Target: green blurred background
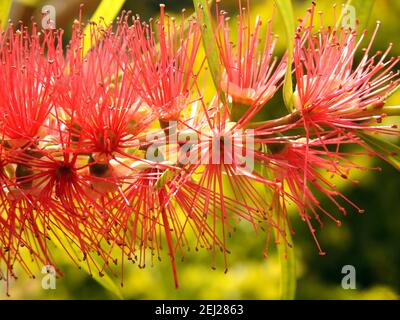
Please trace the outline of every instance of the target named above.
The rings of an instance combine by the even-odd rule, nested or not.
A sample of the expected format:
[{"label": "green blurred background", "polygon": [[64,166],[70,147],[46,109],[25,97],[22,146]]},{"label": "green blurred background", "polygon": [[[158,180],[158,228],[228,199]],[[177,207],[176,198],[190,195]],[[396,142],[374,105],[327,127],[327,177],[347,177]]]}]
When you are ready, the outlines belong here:
[{"label": "green blurred background", "polygon": [[[341,186],[347,196],[367,211],[363,216],[349,209],[349,216],[342,218],[342,227],[327,223],[323,230],[318,230],[317,235],[327,255],[320,257],[307,227],[294,214],[292,219],[296,232],[294,239],[298,266],[298,299],[398,299],[400,294],[400,223],[399,172],[383,162],[376,159],[371,165],[382,167],[383,173],[358,172],[356,177],[362,182],[357,186],[345,184]],[[273,248],[268,259],[264,259],[263,254],[265,239],[261,236],[256,236],[249,226],[242,224],[228,244],[231,254],[229,258],[229,272],[225,274],[222,262],[215,271],[211,269],[211,258],[207,252],[187,252],[184,262],[177,262],[181,288],[175,289],[168,259],[142,270],[131,264],[125,266],[124,287],[120,289],[123,298],[131,299],[279,299],[279,264]],[[57,290],[42,290],[40,268],[35,279],[29,279],[23,272],[19,272],[19,279],[12,283],[11,299],[113,299],[118,297],[75,266],[60,253],[57,258],[64,277],[57,279]],[[33,15],[39,23],[42,5],[51,4],[57,9],[56,23],[58,28],[65,28],[68,34],[73,20],[78,16],[80,3],[85,3],[84,15],[89,18],[100,1],[64,0],[21,0],[13,2],[11,17],[13,21],[22,20],[28,22]],[[393,56],[400,55],[400,0],[376,0],[368,30],[374,29],[376,20],[382,20],[382,26],[374,45],[375,50],[385,50],[390,42],[394,43]],[[128,0],[124,7],[146,18],[157,15],[159,0]],[[346,265],[353,265],[356,269],[357,290],[345,290],[341,288],[342,268]],[[252,0],[252,15],[259,14],[266,22],[272,14],[273,1]],[[191,0],[164,1],[170,13],[179,15],[182,8],[192,11]],[[317,1],[317,10],[323,10],[326,23],[333,23],[332,1]],[[311,1],[293,1],[297,19],[303,17]],[[286,47],[281,18],[277,15],[274,32],[282,34],[279,41],[281,51]],[[233,16],[237,13],[237,0],[223,0],[221,6]],[[388,105],[399,105],[400,93],[390,99]],[[6,298],[4,289],[0,288],[0,298]],[[116,277],[112,279],[119,288],[120,279]],[[340,11],[341,2],[337,2]]]}]

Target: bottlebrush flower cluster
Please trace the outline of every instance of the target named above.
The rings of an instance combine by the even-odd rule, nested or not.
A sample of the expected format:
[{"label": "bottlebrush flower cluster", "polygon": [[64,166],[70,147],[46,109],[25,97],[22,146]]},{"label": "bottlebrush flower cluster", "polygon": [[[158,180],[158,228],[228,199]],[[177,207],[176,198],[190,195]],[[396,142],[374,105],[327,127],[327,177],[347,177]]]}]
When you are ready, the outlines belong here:
[{"label": "bottlebrush flower cluster", "polygon": [[[248,223],[267,240],[273,235],[290,250],[286,230],[293,233],[288,216],[288,206],[295,206],[302,220],[308,225],[322,254],[313,225],[329,219],[340,225],[338,214],[345,214],[349,203],[358,211],[363,212],[337,189],[331,178],[347,179],[351,170],[375,170],[356,163],[360,155],[385,157],[371,149],[363,139],[365,133],[399,136],[399,131],[394,125],[383,125],[385,99],[399,87],[397,67],[400,58],[389,58],[390,50],[373,54],[371,47],[376,31],[358,63],[355,57],[365,33],[358,39],[356,30],[314,26],[314,6],[297,29],[293,61],[288,61],[288,54],[275,58],[274,50],[277,39],[272,32],[272,21],[264,31],[260,18],[253,25],[244,10],[240,10],[237,35],[231,31],[231,23],[224,12],[217,11],[214,44],[206,44],[204,52],[216,49],[220,57],[220,84],[212,101],[204,100],[202,76],[207,74],[205,58],[201,52],[204,29],[199,17],[179,22],[165,14],[161,5],[160,19],[147,23],[136,16],[122,15],[114,25],[90,23],[90,34],[84,35],[81,22],[75,20],[69,45],[63,48],[63,30],[39,32],[34,24],[31,28],[10,25],[0,36],[0,276],[7,280],[16,276],[14,266],[18,264],[33,276],[30,259],[41,265],[55,264],[53,250],[64,250],[77,265],[85,264],[90,271],[102,274],[112,269],[111,265],[132,261],[143,267],[162,257],[162,249],[167,250],[172,266],[176,287],[178,283],[175,259],[187,250],[204,248],[212,252],[214,268],[217,253],[221,251],[227,267],[228,241],[238,222]],[[276,107],[270,100],[280,94],[288,64],[292,67],[296,82],[293,111],[285,116],[260,122],[253,120],[262,109]],[[322,204],[323,197],[332,202],[338,212],[330,212]],[[92,45],[88,51],[84,44],[88,36]]]}]

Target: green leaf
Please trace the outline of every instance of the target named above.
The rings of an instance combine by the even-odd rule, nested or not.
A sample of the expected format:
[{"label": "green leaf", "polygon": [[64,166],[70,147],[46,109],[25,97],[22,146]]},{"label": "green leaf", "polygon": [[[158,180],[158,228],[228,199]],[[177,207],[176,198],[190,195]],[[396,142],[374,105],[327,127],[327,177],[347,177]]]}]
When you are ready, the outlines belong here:
[{"label": "green leaf", "polygon": [[[277,245],[277,252],[280,264],[280,292],[281,300],[294,300],[296,295],[297,278],[296,273],[296,261],[294,245],[289,225],[287,221],[284,218],[281,223],[285,239],[284,240],[282,235],[275,227],[273,232]],[[272,191],[268,186],[264,186],[265,194],[265,198],[272,203],[275,202],[274,209],[272,213],[276,222],[278,219],[278,213],[277,211],[280,206],[279,200],[276,200]],[[273,176],[271,171],[265,166],[261,166],[259,174],[266,179],[272,180]],[[267,144],[261,144],[261,150],[264,154],[269,152]]]},{"label": "green leaf", "polygon": [[368,27],[368,25],[375,2],[375,0],[348,0],[346,4],[345,4],[344,10],[342,10],[341,15],[337,23],[337,28],[341,25],[343,20],[348,12],[345,8],[350,6],[354,8],[355,17],[359,22],[359,30],[362,30]]},{"label": "green leaf", "polygon": [[88,268],[86,263],[82,263],[82,270],[86,271],[92,278],[104,288],[114,294],[117,298],[122,300],[123,296],[120,288],[111,277],[109,274],[104,271],[100,277],[100,274],[95,272],[91,274]]},{"label": "green leaf", "polygon": [[[283,222],[284,226],[284,230],[286,237],[286,241],[292,245],[288,249],[283,241],[277,244],[277,250],[279,258],[281,271],[280,283],[281,300],[294,300],[296,293],[296,262],[295,251],[290,229],[287,222]],[[278,231],[274,229],[275,238],[277,238]]]},{"label": "green leaf", "polygon": [[170,169],[166,169],[161,175],[158,179],[154,186],[154,192],[155,192],[167,184],[177,173],[173,171]]},{"label": "green leaf", "polygon": [[210,7],[213,1],[201,0],[192,0],[197,14],[201,19],[201,23],[204,27],[203,34],[203,44],[205,52],[206,52],[208,65],[210,70],[215,87],[218,90],[220,82],[220,61],[219,54],[215,38],[214,32],[215,30],[213,26],[210,10]]},{"label": "green leaf", "polygon": [[398,170],[400,170],[400,147],[390,142],[381,139],[370,134],[365,133],[361,132],[359,134],[367,144],[369,146],[380,154],[392,165]]},{"label": "green leaf", "polygon": [[287,61],[288,61],[284,84],[283,89],[283,95],[285,104],[289,112],[294,111],[293,94],[292,66],[294,48],[295,28],[294,13],[292,4],[291,0],[276,0],[275,2],[277,6],[284,23],[285,30],[288,47],[287,48]]},{"label": "green leaf", "polygon": [[[86,262],[82,261],[80,264],[80,268],[88,274],[97,282],[104,288],[112,293],[119,299],[123,299],[123,296],[120,287],[118,286],[107,272],[103,271],[103,273],[100,277],[100,274],[95,272],[95,273],[91,272]],[[65,250],[61,239],[64,239],[64,235],[55,228],[52,228],[52,232],[54,236],[52,236],[52,244],[61,251]],[[91,259],[95,260],[98,265],[101,265],[101,261],[97,261],[96,257],[93,255]],[[97,271],[97,269],[93,268],[94,269]]]},{"label": "green leaf", "polygon": [[[90,20],[96,23],[102,18],[103,18],[106,24],[110,23],[116,18],[125,2],[125,0],[102,0]],[[85,29],[84,53],[87,53],[91,46],[91,42],[89,34],[90,34],[90,25],[88,24]]]},{"label": "green leaf", "polygon": [[0,15],[1,29],[4,29],[6,26],[8,22],[8,18],[9,14],[11,8],[12,0],[1,0],[0,3]]}]

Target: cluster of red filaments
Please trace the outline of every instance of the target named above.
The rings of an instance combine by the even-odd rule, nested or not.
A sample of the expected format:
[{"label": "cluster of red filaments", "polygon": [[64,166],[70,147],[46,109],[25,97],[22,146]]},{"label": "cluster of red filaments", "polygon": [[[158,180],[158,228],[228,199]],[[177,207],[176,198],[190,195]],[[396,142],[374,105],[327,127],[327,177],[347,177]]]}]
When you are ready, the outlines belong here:
[{"label": "cluster of red filaments", "polygon": [[[356,164],[358,156],[389,156],[373,150],[368,143],[373,134],[400,136],[396,126],[381,124],[383,117],[396,113],[396,107],[385,107],[385,100],[399,87],[399,76],[395,70],[400,58],[389,58],[389,50],[371,56],[371,46],[376,30],[358,65],[354,58],[365,33],[358,40],[356,30],[324,27],[316,30],[314,23],[314,6],[297,30],[293,62],[286,53],[281,59],[273,56],[277,39],[272,32],[272,20],[263,32],[260,18],[252,26],[249,9],[241,9],[238,18],[238,35],[230,31],[231,22],[217,6],[214,49],[209,43],[202,54],[200,49],[204,31],[199,17],[177,23],[160,8],[160,19],[147,23],[126,13],[113,25],[90,23],[90,33],[85,35],[80,21],[75,21],[71,41],[63,48],[63,31],[39,31],[35,25],[31,29],[9,25],[0,37],[0,277],[7,280],[16,276],[14,265],[19,265],[33,276],[31,258],[40,265],[55,264],[52,249],[64,250],[75,263],[101,275],[114,270],[112,266],[132,261],[142,267],[164,257],[163,248],[171,261],[176,287],[178,283],[176,260],[187,250],[204,248],[212,253],[212,265],[216,267],[217,253],[222,251],[227,271],[228,257],[228,241],[239,222],[249,223],[257,234],[265,234],[266,254],[271,233],[290,251],[286,230],[293,233],[288,216],[288,207],[295,207],[312,232],[320,252],[325,254],[315,236],[314,221],[322,225],[325,219],[341,224],[336,212],[328,212],[321,201],[326,198],[344,215],[349,204],[359,212],[364,212],[341,193],[332,181],[332,177],[349,180],[351,170],[379,170]],[[270,100],[282,87],[288,64],[293,66],[296,83],[293,111],[282,117],[258,122],[253,120],[261,109],[276,106]],[[208,75],[204,65],[210,49],[219,52],[221,76],[216,96],[210,101],[204,100],[201,78]]]}]

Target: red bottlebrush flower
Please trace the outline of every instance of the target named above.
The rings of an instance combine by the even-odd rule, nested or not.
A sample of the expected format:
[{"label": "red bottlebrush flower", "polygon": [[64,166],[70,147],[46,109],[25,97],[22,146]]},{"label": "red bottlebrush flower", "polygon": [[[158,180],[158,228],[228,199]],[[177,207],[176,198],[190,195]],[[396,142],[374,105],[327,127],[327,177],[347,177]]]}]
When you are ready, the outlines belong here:
[{"label": "red bottlebrush flower", "polygon": [[[224,255],[225,265],[227,269],[227,236],[232,233],[235,223],[245,220],[252,224],[256,232],[267,229],[269,235],[272,228],[278,229],[278,233],[282,232],[278,227],[270,211],[274,206],[271,200],[265,197],[265,188],[273,191],[281,186],[260,175],[261,168],[267,166],[264,155],[256,150],[254,133],[250,130],[243,130],[243,126],[229,121],[228,111],[225,105],[218,102],[212,108],[208,108],[203,104],[205,121],[198,121],[203,126],[193,127],[187,124],[190,134],[197,135],[198,139],[186,152],[186,159],[183,166],[185,174],[175,182],[177,188],[184,186],[188,176],[194,177],[196,184],[191,186],[195,195],[192,202],[203,209],[205,221],[212,225],[213,230],[217,230],[221,234],[222,248]],[[210,191],[198,200],[195,186]],[[212,247],[214,254],[218,246],[214,243]]]},{"label": "red bottlebrush flower", "polygon": [[6,290],[8,295],[9,287],[9,280],[16,277],[14,267],[17,263],[27,272],[30,277],[34,277],[33,273],[30,269],[30,265],[25,261],[28,253],[32,260],[40,263],[44,265],[51,264],[52,259],[46,244],[47,238],[47,222],[48,212],[42,211],[34,198],[28,193],[25,194],[18,186],[19,182],[26,187],[25,181],[21,181],[14,176],[23,171],[28,172],[23,168],[15,164],[12,159],[5,159],[5,153],[4,148],[1,144],[0,179],[1,186],[0,193],[0,241],[1,245],[0,256],[0,279],[7,281]]},{"label": "red bottlebrush flower", "polygon": [[45,135],[46,127],[45,122],[53,106],[54,76],[54,58],[59,48],[55,41],[55,35],[51,32],[46,32],[41,35],[37,32],[37,28],[34,23],[31,35],[23,24],[16,32],[11,24],[8,29],[0,34],[0,123],[2,130],[2,135],[9,144],[17,147],[32,143],[39,137]]},{"label": "red bottlebrush flower", "polygon": [[[142,164],[149,169],[142,170],[133,177],[126,181],[127,186],[124,190],[124,198],[120,197],[112,201],[112,206],[119,210],[110,221],[110,228],[115,231],[115,244],[123,244],[127,247],[123,249],[122,265],[124,263],[125,255],[138,264],[139,268],[144,268],[147,262],[153,264],[155,256],[161,259],[160,252],[162,245],[164,236],[166,240],[176,287],[178,287],[178,277],[175,262],[175,257],[177,248],[184,240],[182,222],[174,206],[167,204],[169,193],[164,187],[156,190],[156,186],[157,180],[164,171],[162,165],[159,169],[155,163],[154,166]],[[114,228],[116,220],[120,223]]]},{"label": "red bottlebrush flower", "polygon": [[132,76],[136,81],[137,90],[142,98],[158,117],[164,121],[177,120],[181,110],[185,108],[189,103],[199,71],[195,71],[195,61],[198,57],[197,53],[201,44],[202,34],[201,27],[195,18],[190,19],[187,26],[182,16],[182,22],[177,24],[175,20],[164,13],[164,5],[160,5],[160,19],[152,26],[145,25],[138,17],[129,31],[129,49],[132,60],[131,69]]},{"label": "red bottlebrush flower", "polygon": [[79,25],[74,30],[75,35],[71,41],[64,65],[65,75],[60,78],[58,92],[59,104],[64,112],[59,115],[65,117],[65,124],[73,134],[73,139],[80,142],[80,152],[93,153],[95,160],[106,163],[116,155],[121,154],[127,157],[127,149],[137,146],[136,136],[146,128],[154,118],[142,104],[135,90],[133,81],[126,71],[127,66],[130,62],[127,55],[127,48],[128,42],[126,21],[128,17],[122,17],[117,24],[117,29],[114,33],[111,26],[106,29],[100,25],[91,25],[89,36],[93,42],[93,46],[85,57],[83,54],[82,37]]},{"label": "red bottlebrush flower", "polygon": [[[30,252],[32,257],[45,265],[49,264],[54,265],[48,245],[48,241],[54,241],[56,245],[62,247],[71,259],[75,262],[84,260],[90,270],[95,267],[99,271],[103,268],[92,255],[100,256],[106,264],[110,258],[100,245],[100,238],[106,238],[103,232],[103,225],[100,213],[103,209],[93,196],[91,182],[96,179],[88,174],[88,156],[79,155],[72,146],[71,133],[61,131],[60,123],[57,123],[59,130],[58,135],[48,136],[42,139],[34,150],[27,150],[13,153],[8,152],[8,161],[15,166],[15,178],[6,177],[2,184],[7,183],[8,201],[5,207],[5,214],[3,224],[9,232],[4,243],[10,250],[10,261],[19,261],[22,265],[26,265],[19,253],[19,247],[24,245]],[[8,264],[8,269],[12,270],[12,264]],[[51,127],[53,133],[57,130]]]},{"label": "red bottlebrush flower", "polygon": [[[219,15],[217,6],[217,17],[219,24],[218,28],[220,29],[216,36],[216,40],[220,55],[225,71],[221,83],[221,90],[226,92],[234,105],[231,110],[232,113],[231,118],[237,121],[243,116],[251,118],[269,101],[281,85],[286,69],[286,56],[279,63],[277,58],[273,56],[277,40],[272,31],[272,21],[269,21],[267,29],[265,32],[265,38],[261,33],[261,27],[262,23],[259,17],[256,18],[254,29],[252,29],[250,19],[250,12],[246,14],[239,1],[240,9],[238,19],[238,32],[237,39],[233,41],[229,25],[229,21],[226,17],[224,11]],[[248,12],[250,10],[248,0]]]},{"label": "red bottlebrush flower", "polygon": [[328,133],[310,140],[304,137],[261,138],[260,141],[267,142],[271,151],[268,157],[272,176],[284,186],[286,192],[280,194],[282,206],[279,214],[282,216],[279,221],[286,221],[290,225],[286,211],[288,203],[293,203],[297,208],[301,219],[306,222],[312,234],[321,255],[325,254],[318,242],[313,224],[313,218],[323,227],[323,215],[340,226],[341,222],[323,206],[322,201],[324,197],[334,205],[340,213],[347,215],[346,205],[350,205],[360,213],[365,211],[361,209],[338,190],[333,178],[349,181],[354,184],[359,184],[350,178],[350,172],[357,170],[378,170],[378,168],[368,168],[356,163],[355,157],[372,155],[359,152],[341,152],[342,146],[357,144],[358,138],[354,136],[338,136],[334,133]]},{"label": "red bottlebrush flower", "polygon": [[47,212],[42,211],[39,207],[35,206],[35,201],[29,195],[18,200],[11,200],[7,203],[7,207],[2,209],[2,216],[0,220],[0,224],[1,234],[0,239],[2,246],[2,254],[6,269],[4,278],[7,282],[7,294],[8,290],[9,280],[16,277],[14,268],[17,263],[27,272],[30,277],[34,277],[33,273],[30,269],[30,264],[26,262],[26,257],[28,253],[32,260],[43,265],[49,264],[53,265],[53,261],[46,243],[48,235],[47,231],[42,227],[47,225],[46,220]]},{"label": "red bottlebrush flower", "polygon": [[[32,275],[22,250],[27,250],[36,263],[53,264],[51,241],[63,249],[76,265],[86,264],[90,272],[114,271],[110,263],[118,264],[117,255],[121,255],[123,276],[125,259],[132,260],[142,267],[162,257],[162,248],[167,248],[176,287],[179,281],[176,260],[192,247],[210,249],[215,269],[217,251],[221,251],[227,268],[228,241],[237,223],[243,220],[251,224],[257,234],[266,231],[267,245],[272,230],[278,244],[283,238],[285,247],[291,246],[288,229],[293,232],[288,216],[288,206],[293,203],[310,229],[322,256],[324,253],[315,236],[314,219],[322,225],[325,216],[340,225],[340,221],[320,202],[322,197],[344,214],[348,205],[363,211],[341,193],[326,174],[356,183],[348,177],[351,170],[368,170],[353,161],[353,156],[384,156],[367,146],[368,137],[359,130],[398,135],[394,127],[376,125],[384,115],[383,106],[385,100],[399,85],[398,73],[394,72],[400,58],[387,59],[390,50],[370,56],[374,34],[359,64],[355,65],[355,53],[362,40],[357,40],[355,30],[321,28],[318,34],[313,34],[314,6],[310,12],[310,24],[299,27],[295,41],[294,62],[297,86],[294,96],[295,111],[280,118],[256,123],[253,119],[282,85],[288,62],[285,54],[281,60],[273,57],[276,41],[269,21],[264,40],[261,34],[261,22],[258,18],[251,28],[248,1],[247,15],[240,2],[238,41],[233,41],[225,13],[218,13],[215,40],[223,72],[215,97],[210,104],[203,101],[197,79],[205,60],[196,68],[203,31],[198,19],[192,18],[187,25],[167,16],[162,5],[159,20],[149,25],[124,13],[115,25],[91,24],[89,35],[83,35],[81,21],[74,23],[72,38],[65,53],[61,47],[63,31],[37,34],[35,25],[30,35],[25,27],[15,33],[12,27],[0,37],[0,263],[7,271],[0,271],[0,277],[14,278],[14,265],[18,263]],[[347,146],[363,146],[363,152],[349,151]],[[90,38],[91,48],[86,52],[85,36]],[[220,100],[223,91],[228,98]]]},{"label": "red bottlebrush flower", "polygon": [[399,72],[392,72],[400,61],[400,57],[387,59],[393,44],[383,53],[378,51],[375,55],[371,55],[371,48],[379,27],[379,22],[360,62],[356,65],[355,56],[356,52],[365,36],[366,30],[362,33],[360,39],[357,39],[357,31],[342,27],[337,30],[333,28],[323,26],[319,28],[318,33],[314,34],[314,5],[310,11],[309,23],[299,27],[295,42],[294,62],[297,86],[294,96],[295,105],[304,118],[305,125],[319,131],[322,125],[341,130],[350,129],[359,129],[390,134],[394,132],[393,127],[376,125],[385,116],[380,110],[385,103],[385,99],[397,88],[400,82]]},{"label": "red bottlebrush flower", "polygon": [[[213,264],[215,267],[215,251],[217,247],[226,255],[227,251],[226,242],[218,236],[217,224],[226,225],[228,218],[234,220],[247,219],[250,214],[246,211],[237,209],[240,202],[227,197],[207,186],[203,186],[193,181],[192,175],[177,168],[164,168],[163,164],[149,164],[141,163],[134,170],[143,167],[139,172],[125,181],[124,198],[118,197],[110,201],[110,206],[116,208],[117,213],[109,220],[105,227],[111,229],[115,244],[124,244],[122,261],[126,260],[125,255],[138,264],[139,268],[144,268],[147,262],[153,265],[155,257],[161,260],[161,253],[163,245],[165,239],[167,245],[176,287],[178,287],[178,274],[176,264],[176,257],[180,256],[183,260],[185,250],[205,248],[214,252]],[[225,211],[227,215],[219,217],[210,213],[207,209],[215,213]],[[250,211],[256,211],[255,209],[246,208]]]}]

